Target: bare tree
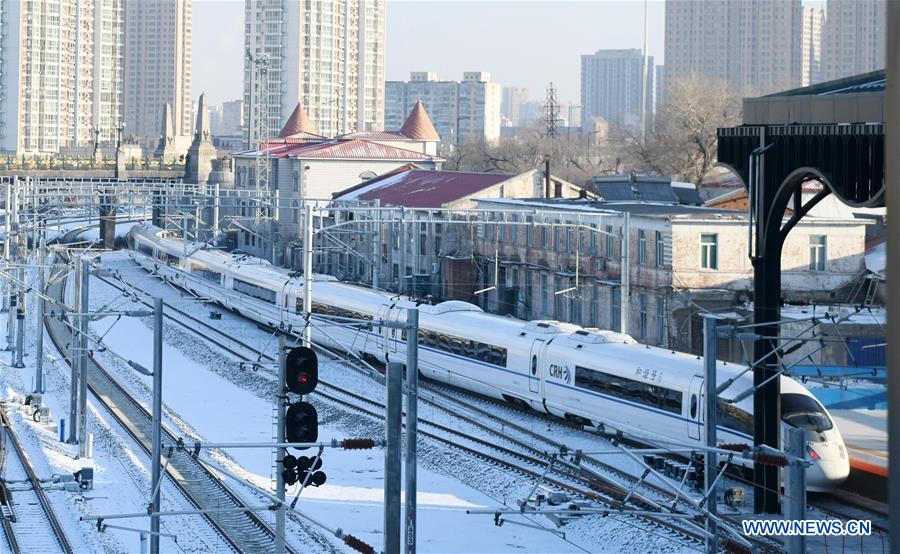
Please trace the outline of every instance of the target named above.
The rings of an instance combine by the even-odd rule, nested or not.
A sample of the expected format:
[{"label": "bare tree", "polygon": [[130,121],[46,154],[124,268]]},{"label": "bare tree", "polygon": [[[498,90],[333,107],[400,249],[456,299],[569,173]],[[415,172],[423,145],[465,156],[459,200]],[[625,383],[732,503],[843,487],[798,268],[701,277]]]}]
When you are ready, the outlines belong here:
[{"label": "bare tree", "polygon": [[717,143],[716,134],[718,128],[740,124],[741,113],[739,99],[730,90],[725,82],[693,74],[686,77],[674,78],[666,84],[666,99],[657,109],[653,127],[644,137],[625,129],[620,129],[616,133],[624,148],[626,159],[638,168],[662,175],[670,175],[699,185],[715,164]]},{"label": "bare tree", "polygon": [[443,151],[444,168],[449,170],[509,173],[520,173],[541,167],[549,157],[552,174],[574,183],[581,183],[594,175],[611,172],[612,161],[616,156],[610,154],[611,149],[605,142],[597,140],[596,134],[575,133],[551,138],[543,136],[538,127],[521,129],[516,135],[503,137],[495,143],[478,140],[467,141]]}]

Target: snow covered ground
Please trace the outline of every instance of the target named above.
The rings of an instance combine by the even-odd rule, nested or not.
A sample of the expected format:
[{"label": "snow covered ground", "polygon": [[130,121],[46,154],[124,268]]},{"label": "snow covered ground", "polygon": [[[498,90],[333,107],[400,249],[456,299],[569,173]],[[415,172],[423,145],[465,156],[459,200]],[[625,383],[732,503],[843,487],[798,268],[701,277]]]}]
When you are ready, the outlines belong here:
[{"label": "snow covered ground", "polygon": [[[510,516],[502,527],[495,526],[491,515],[467,515],[466,508],[514,507],[532,485],[524,478],[450,448],[423,440],[420,444],[418,476],[418,539],[421,552],[614,552],[639,550],[681,552],[688,548],[667,536],[636,533],[632,519],[588,517],[572,522],[553,534],[554,524],[541,517]],[[93,396],[88,399],[88,428],[94,436],[93,459],[78,459],[77,447],[59,441],[58,421],[68,419],[70,367],[61,360],[45,334],[45,388],[43,403],[51,409],[52,423],[34,423],[16,400],[33,391],[35,320],[29,315],[26,324],[26,368],[8,368],[9,353],[0,353],[0,387],[16,431],[40,477],[73,472],[83,467],[95,468],[95,488],[83,494],[50,490],[50,499],[76,552],[135,552],[141,547],[137,532],[110,529],[100,534],[92,522],[79,521],[79,516],[145,512],[149,496],[149,458]],[[168,425],[186,437],[223,442],[268,442],[274,435],[274,382],[269,372],[240,369],[236,359],[172,325],[166,325],[164,353],[164,402]],[[383,450],[347,451],[328,449],[323,458],[328,480],[323,487],[305,489],[297,507],[332,528],[340,528],[379,549],[382,545]],[[151,332],[149,320],[109,318],[92,322],[92,329],[115,353],[151,368]],[[163,537],[163,552],[203,552],[228,550],[220,538],[200,515],[163,518],[162,531],[179,537],[177,542]],[[312,397],[320,416],[320,439],[384,436],[379,422]],[[261,488],[271,490],[274,458],[270,449],[233,449],[204,453]],[[210,311],[141,271],[121,253],[103,255],[104,266],[120,269],[130,283],[187,305],[198,314]],[[302,552],[346,551],[341,542],[314,526],[289,520],[288,540]],[[148,404],[150,382],[108,351],[94,354],[136,396]],[[225,312],[222,322],[243,339],[274,354],[276,340],[253,324]],[[356,384],[354,389],[381,398],[384,388],[337,362],[323,368],[335,382]],[[141,308],[97,279],[91,279],[91,309]],[[168,481],[163,485],[163,510],[188,509],[189,504]],[[148,529],[148,517],[105,521],[136,529]],[[236,485],[248,503],[266,504],[249,486]],[[0,347],[5,346],[7,316],[0,317]],[[271,512],[261,516],[271,522]]]}]

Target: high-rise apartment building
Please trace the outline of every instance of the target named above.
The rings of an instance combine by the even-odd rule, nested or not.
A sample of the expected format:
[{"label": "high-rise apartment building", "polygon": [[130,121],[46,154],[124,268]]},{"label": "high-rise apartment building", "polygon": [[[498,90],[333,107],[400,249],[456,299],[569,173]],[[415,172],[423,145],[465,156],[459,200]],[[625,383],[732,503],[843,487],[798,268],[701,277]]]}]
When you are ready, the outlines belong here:
[{"label": "high-rise apartment building", "polygon": [[500,83],[491,81],[489,72],[464,72],[462,81],[439,81],[435,72],[412,72],[409,81],[386,81],[385,86],[385,130],[399,130],[416,102],[421,100],[443,144],[456,144],[469,139],[495,141],[500,137],[502,87]]},{"label": "high-rise apartment building", "polygon": [[[268,88],[267,101],[268,116],[265,125],[269,134],[276,134],[298,104],[302,105],[321,134],[332,136],[352,131],[381,130],[384,118],[384,64],[386,0],[293,0],[284,2],[269,0],[245,0],[245,48],[261,63],[266,63]],[[245,57],[244,66],[244,90],[245,122],[251,140],[256,140],[256,85],[261,81],[255,63]]]},{"label": "high-rise apartment building", "polygon": [[824,9],[812,7],[803,7],[801,49],[801,67],[802,73],[801,86],[806,86],[823,81],[821,68],[822,62],[822,35],[825,18]]},{"label": "high-rise apartment building", "polygon": [[192,79],[192,0],[122,0],[125,11],[126,66],[125,79],[125,112],[126,134],[138,137],[145,148],[154,148],[159,140],[164,107],[167,102],[171,104],[173,129],[169,133],[174,137],[185,137],[191,135]]},{"label": "high-rise apartment building", "polygon": [[658,65],[655,67],[654,88],[654,113],[665,101],[665,80],[666,74],[664,65]]},{"label": "high-rise apartment building", "polygon": [[824,28],[822,62],[824,80],[831,80],[885,68],[886,30],[886,0],[827,0]]},{"label": "high-rise apartment building", "polygon": [[692,73],[707,77],[726,81],[738,94],[747,95],[760,94],[797,87],[801,81],[801,33],[802,5],[800,0],[757,1],[747,0],[666,0],[665,5],[666,14],[665,43],[666,77],[667,83]]},{"label": "high-rise apartment building", "polygon": [[33,0],[28,2],[0,1],[0,92],[0,151],[19,154],[56,154],[62,150],[90,146],[97,138],[102,144],[114,141],[122,119],[122,78],[124,62],[123,21],[124,0]]},{"label": "high-rise apartment building", "polygon": [[220,134],[231,135],[239,135],[242,133],[244,117],[244,105],[243,100],[235,100],[223,102],[220,109]]},{"label": "high-rise apartment building", "polygon": [[[645,70],[643,52],[638,49],[620,49],[616,50],[598,50],[595,54],[582,55],[581,66],[581,121],[582,127],[596,118],[601,118],[607,122],[636,129],[640,129],[642,113],[646,114],[649,119],[652,115],[653,95],[653,56],[648,57]],[[645,100],[646,111],[642,111],[642,98]]]},{"label": "high-rise apartment building", "polygon": [[502,87],[502,93],[501,110],[503,118],[503,126],[519,126],[522,122],[520,111],[522,105],[530,100],[529,88],[525,87]]}]

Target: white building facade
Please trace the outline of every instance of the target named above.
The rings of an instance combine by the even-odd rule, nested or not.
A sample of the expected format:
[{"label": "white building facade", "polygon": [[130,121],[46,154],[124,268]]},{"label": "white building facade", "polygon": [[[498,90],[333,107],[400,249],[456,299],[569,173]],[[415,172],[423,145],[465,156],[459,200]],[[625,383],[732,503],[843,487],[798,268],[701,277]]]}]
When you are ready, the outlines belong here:
[{"label": "white building facade", "polygon": [[[268,76],[268,119],[266,125],[270,134],[278,130],[298,103],[302,103],[318,129],[327,137],[349,132],[382,129],[384,117],[384,64],[386,0],[295,0],[280,2],[265,0],[245,0],[245,46],[256,58],[267,58]],[[244,58],[244,88],[245,126],[250,134],[251,142],[257,140],[252,89],[256,75],[250,62]]]},{"label": "white building facade", "polygon": [[500,83],[492,81],[489,72],[464,72],[462,81],[440,81],[435,72],[412,72],[409,81],[389,81],[385,83],[385,129],[399,129],[407,116],[418,101],[422,101],[443,143],[448,144],[458,144],[466,140],[484,140],[492,142],[500,138],[502,87]]},{"label": "white building facade", "polygon": [[[653,112],[654,68],[652,55],[648,57],[645,69],[643,52],[638,49],[622,49],[618,50],[601,50],[589,55],[581,55],[581,87],[582,125],[596,118],[601,118],[610,123],[640,129],[642,113],[650,120]],[[645,108],[642,112],[642,98],[645,102]]]},{"label": "white building facade", "polygon": [[124,63],[124,0],[37,0],[27,2],[5,1],[0,4],[0,89],[0,152],[30,155],[58,154],[62,150],[89,146],[95,139],[94,129],[99,130],[99,142],[107,144],[115,140],[117,127],[122,122],[123,108],[122,82]]},{"label": "white building facade", "polygon": [[166,135],[176,137],[189,137],[192,132],[192,0],[140,0],[124,2],[126,50],[124,81],[125,85],[125,112],[126,134],[138,137],[145,149],[154,149],[159,141],[165,103],[170,103],[172,128]]},{"label": "white building facade", "polygon": [[826,4],[826,16],[823,41],[823,80],[831,80],[885,68],[886,28],[886,0],[828,0]]}]

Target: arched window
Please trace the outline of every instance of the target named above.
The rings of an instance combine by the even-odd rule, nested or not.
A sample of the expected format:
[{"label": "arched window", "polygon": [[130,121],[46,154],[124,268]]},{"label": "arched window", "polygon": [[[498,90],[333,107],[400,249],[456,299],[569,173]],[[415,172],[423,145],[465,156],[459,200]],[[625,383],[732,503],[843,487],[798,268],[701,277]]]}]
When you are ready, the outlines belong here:
[{"label": "arched window", "polygon": [[294,200],[291,205],[292,209],[291,208],[292,216],[292,221],[295,225],[299,223],[299,202],[296,200]]}]

